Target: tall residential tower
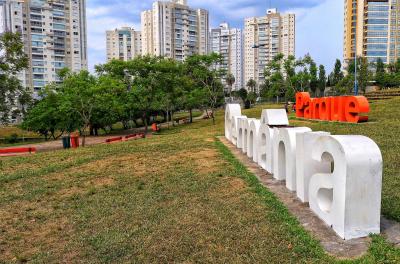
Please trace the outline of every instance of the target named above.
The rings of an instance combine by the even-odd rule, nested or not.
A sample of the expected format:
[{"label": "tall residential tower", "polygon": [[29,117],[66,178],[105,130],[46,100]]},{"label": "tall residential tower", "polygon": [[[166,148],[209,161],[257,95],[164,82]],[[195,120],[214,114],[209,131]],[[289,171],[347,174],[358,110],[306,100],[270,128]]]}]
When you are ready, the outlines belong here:
[{"label": "tall residential tower", "polygon": [[[222,57],[222,63],[220,67],[227,73],[232,74],[235,78],[235,82],[233,90],[240,90],[243,86],[243,41],[242,30],[235,28],[230,28],[227,23],[222,23],[219,27],[211,30],[211,36],[210,40],[211,44],[211,52],[219,53]],[[224,80],[221,81],[225,84]]]},{"label": "tall residential tower", "polygon": [[141,43],[142,41],[141,31],[136,31],[132,28],[126,27],[121,27],[123,28],[107,31],[106,34],[107,60],[108,61],[113,59],[117,59],[127,61],[132,59],[137,56],[141,55],[142,51]]},{"label": "tall residential tower", "polygon": [[385,63],[391,63],[400,58],[400,0],[345,0],[344,47],[344,57],[345,63],[353,59],[356,55],[366,57],[369,62],[376,62],[379,58]]},{"label": "tall residential tower", "polygon": [[172,0],[170,1],[158,1],[152,4],[154,9],[142,12],[141,16],[142,32],[142,51],[143,55],[151,54],[150,55],[170,57],[181,61],[193,54],[207,54],[209,45],[208,41],[209,23],[209,15],[207,10],[201,9],[193,9],[188,6],[186,0]]},{"label": "tall residential tower", "polygon": [[295,55],[295,14],[281,14],[277,12],[277,9],[268,9],[266,16],[260,17],[245,18],[244,41],[244,85],[251,79],[256,80],[258,89],[265,81],[264,72],[266,66],[277,54],[282,53],[286,57],[290,55]]},{"label": "tall residential tower", "polygon": [[20,78],[22,82],[26,87],[35,91],[39,91],[48,83],[60,81],[56,73],[61,69],[67,67],[72,71],[76,72],[87,68],[87,43],[86,20],[86,0],[0,0],[0,34],[6,31],[17,32],[21,33],[24,44],[25,53],[29,56],[29,68],[21,74]]}]

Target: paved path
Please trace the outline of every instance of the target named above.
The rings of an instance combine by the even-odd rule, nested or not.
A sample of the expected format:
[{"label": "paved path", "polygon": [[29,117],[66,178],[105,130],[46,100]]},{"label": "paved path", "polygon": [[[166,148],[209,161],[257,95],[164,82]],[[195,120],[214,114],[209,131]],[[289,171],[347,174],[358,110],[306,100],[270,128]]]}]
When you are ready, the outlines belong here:
[{"label": "paved path", "polygon": [[[137,133],[144,133],[146,127],[139,127],[141,128],[136,128],[128,130],[123,131],[119,132],[121,133],[104,136],[100,136],[94,137],[92,136],[86,137],[86,143],[85,141],[86,146],[101,144],[105,143],[107,139],[115,137],[124,136]],[[17,146],[19,147],[32,147],[36,148],[37,152],[41,152],[58,150],[63,149],[62,140],[58,139],[59,140],[54,140],[45,142],[22,145]],[[200,116],[192,119],[194,120],[200,120],[206,117],[208,113],[205,112]],[[164,123],[160,125],[162,129],[166,129],[168,127],[168,123]],[[151,126],[149,125],[147,138],[152,136],[151,132]],[[13,147],[5,147],[0,149],[15,148]],[[82,144],[82,138],[80,138],[80,147]],[[170,123],[170,127],[172,127],[172,123]]]}]

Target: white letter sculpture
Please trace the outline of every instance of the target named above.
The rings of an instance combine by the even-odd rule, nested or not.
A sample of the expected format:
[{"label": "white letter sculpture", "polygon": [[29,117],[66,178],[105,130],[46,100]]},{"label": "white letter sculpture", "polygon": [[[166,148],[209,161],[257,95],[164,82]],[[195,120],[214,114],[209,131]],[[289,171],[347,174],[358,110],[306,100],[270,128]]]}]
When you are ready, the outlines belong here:
[{"label": "white letter sculpture", "polygon": [[275,128],[274,134],[273,149],[273,174],[275,179],[280,180],[286,180],[286,187],[291,191],[296,191],[296,134],[301,133],[310,132],[312,129],[305,127],[298,127],[294,128]]},{"label": "white letter sculpture", "polygon": [[249,136],[250,124],[251,122],[257,120],[253,118],[247,118],[246,120],[242,119],[244,135],[243,133],[243,140],[242,147],[243,145],[242,152],[245,154],[247,154],[248,148],[248,142]]},{"label": "white letter sculpture", "polygon": [[241,116],[241,108],[239,104],[227,104],[225,112],[225,136],[228,140],[232,142],[232,138],[235,136],[237,137],[236,135],[232,135],[235,133],[235,130],[233,129],[235,125],[234,117],[237,116]]},{"label": "white letter sculpture", "polygon": [[247,121],[247,117],[243,116],[237,118],[237,127],[238,131],[236,132],[238,136],[237,137],[237,148],[243,150],[244,136],[244,132]]},{"label": "white letter sculpture", "polygon": [[274,131],[273,126],[288,126],[289,123],[286,111],[283,109],[266,109],[262,111],[261,120],[261,124],[259,132],[259,139],[257,151],[257,161],[260,167],[261,167],[268,172],[272,173],[273,162],[272,155],[273,148],[272,150]]},{"label": "white letter sculpture", "polygon": [[272,173],[272,147],[273,141],[274,129],[269,126],[266,124],[261,124],[259,132],[259,136],[258,151],[257,149],[258,155],[258,162],[259,166],[265,170],[270,173]]},{"label": "white letter sculpture", "polygon": [[296,187],[297,197],[304,203],[309,202],[309,184],[311,176],[317,173],[331,173],[331,162],[319,162],[313,159],[311,153],[310,149],[317,144],[317,140],[322,136],[328,136],[331,134],[327,132],[308,132],[306,133],[300,133],[296,134],[296,174],[297,178],[296,181],[297,189]]},{"label": "white letter sculpture", "polygon": [[256,163],[265,170],[273,173],[274,178],[278,180],[286,180],[286,186],[289,190],[297,192],[297,197],[303,202],[308,202],[312,211],[332,228],[343,239],[359,238],[380,232],[381,189],[382,185],[382,157],[379,148],[371,139],[361,136],[332,136],[326,132],[312,132],[308,127],[288,127],[289,122],[285,110],[275,109],[263,110],[261,120],[249,118],[241,115],[240,105],[231,105],[227,104],[225,118],[225,137]]},{"label": "white letter sculpture", "polygon": [[312,155],[315,160],[322,162],[333,162],[333,173],[318,173],[311,177],[309,193],[310,207],[318,216],[331,226],[336,233],[343,239],[348,239],[357,238],[380,233],[381,186],[382,184],[382,158],[381,153],[377,145],[371,139],[361,136],[322,136],[317,141],[312,150]]},{"label": "white letter sculpture", "polygon": [[259,136],[260,124],[260,120],[252,120],[249,122],[248,141],[247,139],[248,143],[247,155],[248,157],[253,159],[254,162],[257,162],[258,154],[257,155],[258,151]]},{"label": "white letter sculpture", "polygon": [[287,126],[290,124],[289,123],[286,111],[283,109],[267,109],[262,111],[261,119],[261,123],[264,124],[271,126]]}]

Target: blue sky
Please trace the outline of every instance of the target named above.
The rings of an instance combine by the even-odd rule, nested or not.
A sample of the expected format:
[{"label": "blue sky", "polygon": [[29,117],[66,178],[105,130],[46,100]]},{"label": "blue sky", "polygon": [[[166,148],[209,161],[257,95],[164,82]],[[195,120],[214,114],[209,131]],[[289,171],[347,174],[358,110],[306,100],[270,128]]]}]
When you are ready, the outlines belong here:
[{"label": "blue sky", "polygon": [[[343,39],[343,0],[337,0],[221,0],[187,0],[190,6],[196,8],[203,8],[209,10],[210,14],[211,27],[217,26],[222,22],[228,22],[231,26],[243,28],[243,20],[247,17],[260,16],[264,15],[271,2],[271,7],[277,7],[280,12],[292,12],[296,14],[296,56],[300,57],[309,52],[318,64],[324,64],[330,72],[336,58],[342,59]],[[154,0],[87,0],[87,7],[89,67],[91,71],[94,65],[105,62],[106,57],[105,30],[123,26],[130,26],[140,30],[140,13],[144,10],[150,9]]]}]

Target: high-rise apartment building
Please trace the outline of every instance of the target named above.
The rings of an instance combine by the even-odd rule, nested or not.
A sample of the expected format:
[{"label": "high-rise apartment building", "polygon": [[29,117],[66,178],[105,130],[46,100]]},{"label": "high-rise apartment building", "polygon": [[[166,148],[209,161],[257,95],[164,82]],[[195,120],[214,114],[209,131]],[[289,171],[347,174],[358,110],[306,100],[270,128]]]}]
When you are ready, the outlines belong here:
[{"label": "high-rise apartment building", "polygon": [[173,0],[169,1],[158,1],[152,4],[154,9],[142,12],[141,16],[142,32],[142,54],[145,55],[150,54],[150,55],[170,57],[181,61],[193,54],[207,54],[209,45],[208,41],[209,27],[209,15],[207,10],[199,9],[193,9],[188,6],[186,0]]},{"label": "high-rise apartment building", "polygon": [[29,56],[29,68],[19,75],[22,82],[26,87],[35,91],[41,90],[46,84],[59,81],[57,74],[60,69],[67,67],[72,71],[76,72],[87,68],[87,43],[86,20],[86,0],[0,0],[0,33],[6,31],[17,32],[21,33],[24,44],[25,53]]},{"label": "high-rise apartment building", "polygon": [[400,0],[345,0],[344,56],[345,62],[354,59],[355,55],[366,57],[369,62],[375,62],[380,58],[383,62],[388,63],[396,61],[400,56]]},{"label": "high-rise apartment building", "polygon": [[113,59],[117,59],[121,60],[126,61],[130,60],[137,56],[141,55],[142,51],[141,44],[142,40],[141,31],[135,31],[134,28],[122,27],[123,28],[107,31],[106,34],[107,62]]},{"label": "high-rise apartment building", "polygon": [[246,85],[248,81],[252,79],[256,81],[258,89],[265,81],[264,73],[266,65],[278,54],[281,53],[286,57],[290,55],[295,55],[295,14],[281,14],[277,12],[277,9],[268,9],[266,16],[260,17],[245,18],[244,41],[244,84]]},{"label": "high-rise apartment building", "polygon": [[[229,28],[229,25],[226,23],[222,23],[219,27],[211,30],[210,43],[211,41],[211,52],[219,53],[222,57],[222,62],[220,66],[226,73],[232,74],[235,78],[235,83],[232,90],[240,90],[243,86],[243,38],[241,29],[233,28]],[[222,81],[225,86],[224,78]]]}]

